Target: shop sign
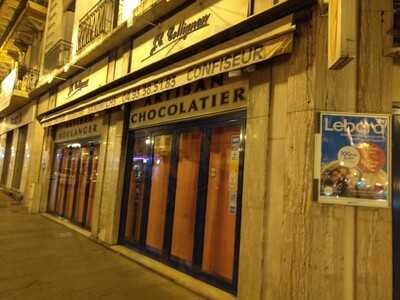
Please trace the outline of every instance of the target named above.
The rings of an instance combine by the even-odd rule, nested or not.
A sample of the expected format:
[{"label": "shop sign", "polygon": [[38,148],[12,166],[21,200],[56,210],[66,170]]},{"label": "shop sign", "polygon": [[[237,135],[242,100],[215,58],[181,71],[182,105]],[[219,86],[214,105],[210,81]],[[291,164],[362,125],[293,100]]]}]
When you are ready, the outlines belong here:
[{"label": "shop sign", "polygon": [[79,80],[70,85],[69,89],[68,96],[69,97],[73,96],[75,94],[88,86],[89,80],[88,78],[87,80],[81,81],[83,80]]},{"label": "shop sign", "polygon": [[225,85],[185,96],[159,102],[145,101],[138,107],[133,108],[130,115],[130,128],[140,128],[168,122],[180,121],[182,120],[202,117],[242,109],[247,106],[248,96],[248,82],[243,80],[227,85]]},{"label": "shop sign", "polygon": [[295,27],[292,24],[292,16],[288,16],[277,23],[269,24],[267,26],[260,28],[260,32],[254,31],[257,36],[256,40],[246,37],[240,38],[239,41],[233,40],[231,44],[237,47],[231,47],[229,52],[217,51],[203,59],[198,60],[198,63],[190,63],[185,67],[177,67],[173,70],[150,75],[146,78],[130,84],[123,87],[119,87],[105,94],[97,96],[90,101],[86,101],[65,112],[61,112],[50,117],[44,118],[42,122],[44,126],[50,126],[73,119],[105,110],[161,93],[169,91],[203,79],[246,67],[269,59],[275,56],[288,53],[292,50],[293,42],[293,31]]},{"label": "shop sign", "polygon": [[188,24],[186,21],[182,21],[178,24],[172,26],[165,31],[156,34],[153,40],[153,46],[150,50],[149,56],[141,61],[145,61],[148,58],[156,54],[161,51],[165,48],[169,47],[171,44],[176,43],[181,40],[185,40],[188,36],[197,31],[209,25],[208,21],[210,17],[211,13],[208,13]]},{"label": "shop sign", "polygon": [[0,134],[2,134],[9,131],[27,124],[33,121],[34,119],[34,104],[32,103],[27,105],[26,105],[20,109],[8,116],[4,118],[0,125]]},{"label": "shop sign", "polygon": [[67,81],[61,85],[57,94],[56,107],[63,105],[80,97],[106,84],[107,82],[107,59],[104,59],[94,65],[77,76]]},{"label": "shop sign", "polygon": [[84,118],[82,119],[72,120],[56,129],[55,134],[55,142],[62,142],[72,140],[76,140],[93,137],[101,135],[102,131],[102,127],[103,122],[102,118],[93,119],[91,118]]},{"label": "shop sign", "polygon": [[164,22],[152,30],[134,40],[134,46],[132,54],[132,71],[135,71],[178,52],[218,33],[234,25],[239,23],[247,18],[248,0],[238,0],[234,1],[226,0],[217,1],[207,0],[200,5],[195,3]]},{"label": "shop sign", "polygon": [[358,206],[388,207],[391,195],[390,186],[391,163],[390,154],[390,117],[386,115],[356,114],[326,113],[321,113],[320,134],[317,135],[318,139],[316,178],[318,179],[318,198],[320,203],[340,204]]}]

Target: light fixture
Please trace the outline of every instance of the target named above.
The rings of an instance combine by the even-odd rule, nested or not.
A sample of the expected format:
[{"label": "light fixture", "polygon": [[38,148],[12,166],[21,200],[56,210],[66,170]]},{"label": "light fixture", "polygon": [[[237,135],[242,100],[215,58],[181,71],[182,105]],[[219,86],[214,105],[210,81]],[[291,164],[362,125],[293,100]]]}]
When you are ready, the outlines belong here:
[{"label": "light fixture", "polygon": [[242,70],[240,69],[236,70],[233,70],[228,72],[228,76],[229,78],[233,78],[237,77],[242,76]]},{"label": "light fixture", "polygon": [[70,66],[71,66],[78,69],[85,70],[88,68],[79,65],[73,64],[71,62]]},{"label": "light fixture", "polygon": [[71,66],[71,64],[70,63],[66,63],[64,66],[63,70],[65,71],[63,72],[67,72]]},{"label": "light fixture", "polygon": [[53,75],[49,75],[47,81],[48,84],[51,84],[52,80],[53,82],[54,76]]}]

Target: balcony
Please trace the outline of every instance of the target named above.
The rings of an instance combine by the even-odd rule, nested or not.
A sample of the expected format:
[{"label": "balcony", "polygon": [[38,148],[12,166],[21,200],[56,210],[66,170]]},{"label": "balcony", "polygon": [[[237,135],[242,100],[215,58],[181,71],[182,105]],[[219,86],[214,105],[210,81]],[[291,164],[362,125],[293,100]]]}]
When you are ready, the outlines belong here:
[{"label": "balcony", "polygon": [[50,50],[45,53],[44,62],[44,73],[47,73],[52,70],[59,68],[63,66],[70,61],[71,57],[72,46],[71,42],[64,40],[59,40]]},{"label": "balcony", "polygon": [[113,27],[114,13],[114,0],[101,0],[86,14],[79,20],[78,34],[77,51],[78,55],[84,48],[93,43],[101,37],[107,34],[112,31]]},{"label": "balcony", "polygon": [[0,98],[0,117],[3,117],[11,113],[20,108],[26,104],[30,101],[29,92],[33,90],[36,86],[38,81],[39,75],[39,71],[21,66],[17,69],[13,69],[4,79],[1,83]]},{"label": "balcony", "polygon": [[0,52],[2,53],[0,56],[0,78],[4,78],[13,66],[13,60],[18,60],[19,54],[27,52],[27,47],[33,43],[34,37],[44,30],[47,8],[46,9],[47,1],[45,0],[28,0],[24,1],[8,0],[0,1]]},{"label": "balcony", "polygon": [[[184,6],[194,2],[196,0],[143,0],[141,4],[133,11],[134,18],[132,24],[125,21],[118,26],[112,29],[107,33],[101,33],[97,32],[93,29],[89,30],[90,21],[83,23],[94,10],[103,3],[107,1],[102,0],[86,15],[81,20],[82,24],[81,31],[82,32],[79,36],[81,41],[79,46],[77,45],[78,53],[72,57],[70,62],[72,66],[86,67],[99,58],[103,56],[108,52],[128,41],[134,36],[139,34],[150,27],[162,17]],[[51,73],[46,76],[41,76],[37,88],[30,93],[31,97],[36,97],[42,94],[50,88],[59,84],[63,80],[72,77],[81,71],[81,68],[63,68],[60,66]],[[93,31],[92,35],[88,34]]]},{"label": "balcony", "polygon": [[39,70],[26,68],[27,67],[20,67],[18,70],[18,75],[15,84],[14,89],[23,92],[28,93],[36,87],[39,77]]}]

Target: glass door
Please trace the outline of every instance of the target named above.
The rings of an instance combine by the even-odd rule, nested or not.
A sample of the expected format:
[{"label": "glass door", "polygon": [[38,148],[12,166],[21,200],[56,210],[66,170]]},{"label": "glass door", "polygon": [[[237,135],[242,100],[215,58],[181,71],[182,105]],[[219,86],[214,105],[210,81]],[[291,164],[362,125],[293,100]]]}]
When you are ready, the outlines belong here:
[{"label": "glass door", "polygon": [[148,169],[151,164],[150,161],[150,157],[148,153],[152,138],[143,136],[137,136],[134,140],[132,157],[129,162],[131,166],[130,171],[130,177],[126,213],[126,223],[124,233],[124,239],[132,243],[139,243],[141,236],[141,230],[144,205],[144,198],[147,174],[150,170]]},{"label": "glass door", "polygon": [[191,263],[193,258],[193,252],[196,214],[197,189],[199,174],[199,167],[201,152],[202,132],[197,128],[190,131],[181,133],[179,138],[178,157],[177,175],[176,184],[175,202],[173,218],[171,255],[176,259]]},{"label": "glass door", "polygon": [[78,178],[80,177],[79,163],[80,159],[81,151],[80,147],[74,147],[69,150],[69,160],[66,178],[66,188],[64,210],[63,216],[69,219],[72,219],[72,217],[74,202],[77,189]]},{"label": "glass door", "polygon": [[85,219],[84,220],[84,226],[90,228],[92,223],[92,217],[93,205],[95,198],[96,187],[98,174],[98,168],[99,156],[100,144],[96,143],[97,144],[90,144],[89,155],[88,178],[87,195],[85,203],[86,203],[84,214]]},{"label": "glass door", "polygon": [[75,202],[74,216],[73,220],[77,223],[82,224],[84,223],[84,213],[86,202],[85,200],[89,182],[89,165],[90,159],[89,148],[85,146],[81,147],[80,168],[79,166],[80,171],[78,185]]},{"label": "glass door", "polygon": [[60,169],[58,177],[58,184],[55,204],[56,202],[56,208],[55,212],[59,215],[63,215],[64,211],[65,193],[67,189],[67,185],[68,173],[70,162],[70,151],[68,148],[64,148],[63,150],[62,148],[62,160]]},{"label": "glass door", "polygon": [[96,189],[98,161],[100,145],[98,142],[86,142],[84,143],[74,143],[70,145],[61,146],[56,150],[54,159],[52,176],[50,182],[50,186],[48,207],[48,211],[52,212],[71,220],[81,226],[88,228],[91,226],[93,205]]},{"label": "glass door", "polygon": [[161,252],[163,248],[167,205],[168,197],[168,191],[171,167],[172,141],[172,135],[159,135],[154,137],[153,154],[153,163],[151,173],[151,185],[149,201],[146,242],[147,247],[157,252]]},{"label": "glass door", "polygon": [[1,185],[6,185],[7,183],[9,170],[9,166],[10,164],[12,151],[13,139],[13,131],[9,131],[6,135],[6,144],[3,162],[2,174],[1,179]]},{"label": "glass door", "polygon": [[240,138],[241,128],[239,127],[220,127],[212,129],[210,149],[207,199],[205,223],[204,248],[203,252],[202,267],[203,271],[224,278],[229,281],[232,281],[234,263],[237,202],[239,172]]},{"label": "glass door", "polygon": [[59,149],[56,149],[54,161],[50,180],[50,188],[48,206],[48,211],[53,213],[56,212],[56,204],[58,193],[58,189],[60,181],[62,162],[63,164],[63,158],[64,150],[61,148],[57,148]]},{"label": "glass door", "polygon": [[120,240],[170,265],[218,286],[231,290],[236,288],[239,245],[240,223],[240,208],[244,151],[244,122],[242,117],[232,120],[226,119],[191,122],[151,129],[138,130],[130,134],[125,197],[122,208]]},{"label": "glass door", "polygon": [[12,187],[18,189],[20,189],[22,173],[25,160],[26,143],[27,139],[28,129],[28,125],[27,125],[20,127],[18,130],[18,138],[16,156],[15,162],[14,173],[12,183]]}]

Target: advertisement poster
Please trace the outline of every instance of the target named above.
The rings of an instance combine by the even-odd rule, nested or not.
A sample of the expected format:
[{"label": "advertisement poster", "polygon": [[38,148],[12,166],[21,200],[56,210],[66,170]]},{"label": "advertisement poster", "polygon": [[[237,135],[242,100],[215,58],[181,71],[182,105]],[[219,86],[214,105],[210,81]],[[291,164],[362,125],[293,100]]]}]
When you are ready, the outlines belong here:
[{"label": "advertisement poster", "polygon": [[240,156],[240,136],[235,135],[231,137],[231,148],[229,178],[229,213],[236,214],[237,210],[237,203],[238,181],[239,164]]},{"label": "advertisement poster", "polygon": [[321,113],[319,142],[320,148],[319,167],[317,177],[319,181],[319,202],[326,203],[360,206],[389,207],[390,198],[390,118],[386,115],[375,115],[328,113]]}]

